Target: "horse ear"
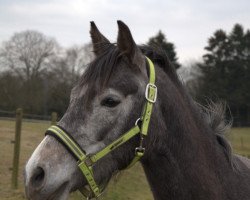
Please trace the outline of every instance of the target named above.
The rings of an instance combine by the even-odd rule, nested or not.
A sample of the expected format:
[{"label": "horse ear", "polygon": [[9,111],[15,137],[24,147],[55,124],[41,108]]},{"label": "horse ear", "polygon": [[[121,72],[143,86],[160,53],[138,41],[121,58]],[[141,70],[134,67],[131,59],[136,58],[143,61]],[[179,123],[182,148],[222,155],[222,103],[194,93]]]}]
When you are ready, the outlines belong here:
[{"label": "horse ear", "polygon": [[118,48],[122,54],[126,55],[130,62],[140,67],[145,63],[145,59],[142,53],[135,43],[131,33],[127,25],[121,21],[119,20],[117,21],[119,30],[118,35],[117,44]]},{"label": "horse ear", "polygon": [[110,44],[109,40],[104,36],[102,35],[93,21],[91,21],[90,23],[91,25],[90,30],[91,40],[92,38],[93,50],[94,52],[97,56],[101,54],[103,50],[102,46],[106,44]]}]

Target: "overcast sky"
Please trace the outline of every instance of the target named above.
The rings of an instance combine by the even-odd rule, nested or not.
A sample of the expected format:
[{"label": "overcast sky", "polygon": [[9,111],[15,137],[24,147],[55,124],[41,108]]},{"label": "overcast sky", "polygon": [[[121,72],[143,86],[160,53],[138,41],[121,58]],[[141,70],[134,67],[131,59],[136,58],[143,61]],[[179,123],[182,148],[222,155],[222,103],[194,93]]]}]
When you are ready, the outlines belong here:
[{"label": "overcast sky", "polygon": [[175,44],[180,63],[184,64],[194,59],[200,59],[204,52],[204,47],[207,43],[207,39],[219,28],[230,31],[235,23],[241,23],[245,28],[250,29],[250,0],[166,0],[69,0],[0,0],[0,42],[8,40],[14,32],[18,32],[28,29],[37,30],[47,35],[55,38],[62,46],[67,47],[76,44],[81,45],[90,41],[89,32],[89,21],[94,20],[103,34],[115,43],[117,35],[117,19],[123,20],[130,28],[136,42],[140,44],[144,43],[160,29],[166,34],[168,40]]}]

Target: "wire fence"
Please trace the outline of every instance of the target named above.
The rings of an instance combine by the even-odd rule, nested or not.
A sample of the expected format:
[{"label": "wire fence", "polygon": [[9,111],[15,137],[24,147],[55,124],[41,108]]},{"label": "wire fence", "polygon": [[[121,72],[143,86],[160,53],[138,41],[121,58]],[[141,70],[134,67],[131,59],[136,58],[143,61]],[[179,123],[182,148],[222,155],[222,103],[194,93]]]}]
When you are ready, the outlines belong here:
[{"label": "wire fence", "polygon": [[[39,115],[35,114],[23,113],[23,121],[38,122],[45,122],[50,121],[52,120],[52,116],[50,115]],[[12,111],[10,111],[0,110],[0,119],[3,120],[15,120],[16,114],[16,110]]]}]

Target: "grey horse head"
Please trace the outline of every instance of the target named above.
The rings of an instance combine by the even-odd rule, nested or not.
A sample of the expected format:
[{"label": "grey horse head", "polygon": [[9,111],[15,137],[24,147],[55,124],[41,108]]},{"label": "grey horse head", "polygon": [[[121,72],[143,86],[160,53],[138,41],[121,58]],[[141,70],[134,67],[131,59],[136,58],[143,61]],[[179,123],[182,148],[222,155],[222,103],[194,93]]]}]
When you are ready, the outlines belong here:
[{"label": "grey horse head", "polygon": [[[80,145],[88,154],[94,154],[118,138],[124,133],[134,126],[135,121],[140,117],[145,99],[144,93],[148,80],[147,64],[144,54],[154,62],[156,74],[156,83],[158,90],[158,98],[155,104],[150,123],[148,134],[144,141],[145,153],[141,160],[142,164],[154,197],[157,200],[173,199],[178,200],[204,200],[217,199],[221,200],[232,199],[249,199],[250,193],[250,181],[249,160],[233,155],[230,147],[223,135],[225,128],[224,112],[219,106],[204,112],[190,97],[183,86],[166,56],[144,47],[138,48],[133,39],[129,29],[123,22],[118,21],[119,32],[117,44],[112,44],[100,33],[95,24],[91,22],[91,37],[96,58],[88,67],[82,76],[79,82],[72,90],[68,108],[58,125],[66,130]],[[25,182],[27,198],[36,200],[45,199],[66,200],[70,192],[81,188],[88,184],[78,168],[75,160],[62,144],[50,136],[46,136],[30,158],[25,169]],[[134,137],[98,161],[93,167],[94,178],[99,186],[104,188],[114,173],[127,167],[134,157],[134,151],[139,142],[140,137]]]},{"label": "grey horse head", "polygon": [[[88,154],[93,154],[99,151],[113,141],[132,127],[138,117],[140,117],[144,101],[144,94],[146,85],[148,82],[145,57],[135,43],[128,27],[123,22],[118,21],[119,30],[117,44],[112,44],[100,33],[95,24],[91,21],[91,28],[90,32],[92,40],[94,52],[96,56],[95,60],[89,65],[76,86],[72,89],[68,109],[58,124],[72,136]],[[39,200],[42,199],[67,199],[70,192],[85,186],[87,183],[77,166],[75,159],[69,153],[57,140],[50,136],[46,136],[36,149],[27,163],[25,170],[25,180],[26,194],[29,199]],[[139,138],[135,137],[103,158],[94,165],[94,177],[98,185],[104,188],[114,173],[127,167],[134,156],[134,150],[138,142]]]}]

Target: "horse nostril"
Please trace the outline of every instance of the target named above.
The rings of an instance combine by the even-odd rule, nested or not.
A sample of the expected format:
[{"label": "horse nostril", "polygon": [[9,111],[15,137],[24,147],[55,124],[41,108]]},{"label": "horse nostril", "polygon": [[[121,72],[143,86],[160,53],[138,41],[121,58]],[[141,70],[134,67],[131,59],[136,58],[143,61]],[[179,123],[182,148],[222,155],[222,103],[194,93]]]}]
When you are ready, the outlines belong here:
[{"label": "horse nostril", "polygon": [[45,171],[42,169],[44,168],[38,167],[34,170],[32,177],[31,176],[31,181],[30,183],[34,189],[37,189],[41,187],[44,181],[45,175]]}]

